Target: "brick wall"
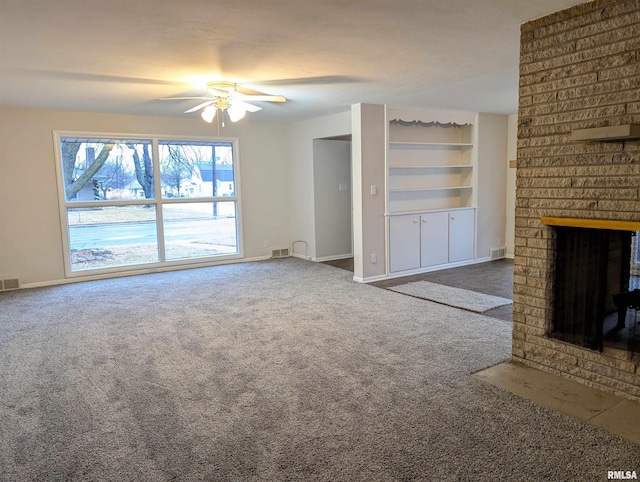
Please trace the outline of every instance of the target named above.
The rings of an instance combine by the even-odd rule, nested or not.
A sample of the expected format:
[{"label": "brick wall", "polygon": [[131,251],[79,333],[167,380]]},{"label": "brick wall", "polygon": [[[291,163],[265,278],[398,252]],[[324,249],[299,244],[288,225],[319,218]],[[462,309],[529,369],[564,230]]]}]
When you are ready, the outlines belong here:
[{"label": "brick wall", "polygon": [[640,221],[640,142],[576,143],[569,140],[572,130],[626,124],[640,124],[640,0],[596,0],[523,24],[521,31],[521,48],[514,275],[513,354],[514,360],[640,401],[640,355],[608,347],[601,353],[545,337],[551,322],[552,311],[554,231],[540,223],[541,216]]}]

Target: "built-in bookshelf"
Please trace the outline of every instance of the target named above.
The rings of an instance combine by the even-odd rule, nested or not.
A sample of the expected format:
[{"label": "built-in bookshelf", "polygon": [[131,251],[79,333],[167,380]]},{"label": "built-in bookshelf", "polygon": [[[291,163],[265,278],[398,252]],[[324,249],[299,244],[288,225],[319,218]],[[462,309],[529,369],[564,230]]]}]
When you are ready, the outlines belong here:
[{"label": "built-in bookshelf", "polygon": [[413,111],[387,108],[386,206],[389,223],[389,267],[391,272],[429,269],[433,266],[444,265],[464,261],[474,257],[475,235],[476,177],[476,154],[475,135],[476,113],[441,111]]},{"label": "built-in bookshelf", "polygon": [[474,146],[473,123],[443,122],[432,120],[407,119],[394,118],[389,120],[387,169],[388,207],[388,214],[471,207],[474,203]]}]

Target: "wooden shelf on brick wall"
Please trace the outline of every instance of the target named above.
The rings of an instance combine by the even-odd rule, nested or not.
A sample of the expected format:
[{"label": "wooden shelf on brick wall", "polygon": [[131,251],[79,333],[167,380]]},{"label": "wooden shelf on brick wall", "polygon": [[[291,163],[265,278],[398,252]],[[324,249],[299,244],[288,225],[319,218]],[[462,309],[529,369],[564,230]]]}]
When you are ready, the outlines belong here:
[{"label": "wooden shelf on brick wall", "polygon": [[574,141],[611,142],[618,141],[635,140],[640,139],[640,125],[632,124],[627,125],[611,126],[576,130],[571,133],[571,140]]},{"label": "wooden shelf on brick wall", "polygon": [[541,217],[541,223],[544,225],[566,227],[573,227],[591,229],[605,229],[623,231],[640,231],[640,221],[626,221],[608,220],[596,219],[574,218],[546,217]]}]

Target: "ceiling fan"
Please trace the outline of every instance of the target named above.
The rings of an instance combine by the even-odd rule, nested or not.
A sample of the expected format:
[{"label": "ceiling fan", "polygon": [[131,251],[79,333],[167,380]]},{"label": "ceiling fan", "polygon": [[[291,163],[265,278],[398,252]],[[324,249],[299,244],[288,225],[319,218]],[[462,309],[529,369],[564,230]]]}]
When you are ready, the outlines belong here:
[{"label": "ceiling fan", "polygon": [[264,102],[286,102],[286,97],[279,95],[269,95],[252,91],[241,92],[236,83],[225,81],[214,81],[207,84],[207,91],[212,95],[205,97],[174,97],[159,99],[162,100],[203,100],[205,101],[185,111],[185,113],[191,113],[202,109],[201,116],[206,122],[211,123],[219,111],[220,113],[218,117],[224,128],[224,113],[226,112],[232,122],[236,122],[244,117],[247,112],[256,112],[262,109],[262,108],[245,101]]}]

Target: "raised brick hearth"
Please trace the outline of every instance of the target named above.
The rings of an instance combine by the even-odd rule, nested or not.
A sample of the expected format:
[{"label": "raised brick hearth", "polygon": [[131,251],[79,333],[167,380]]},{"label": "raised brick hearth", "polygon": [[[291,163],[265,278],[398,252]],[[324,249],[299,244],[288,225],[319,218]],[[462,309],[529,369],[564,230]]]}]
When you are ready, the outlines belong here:
[{"label": "raised brick hearth", "polygon": [[640,221],[640,142],[633,140],[609,142],[577,142],[570,139],[572,131],[601,127],[640,124],[640,0],[596,0],[522,25],[517,175],[515,258],[514,263],[513,358],[531,366],[565,376],[640,401],[640,354],[617,348],[590,349],[552,338],[556,235],[553,227],[541,224],[542,217]]}]

